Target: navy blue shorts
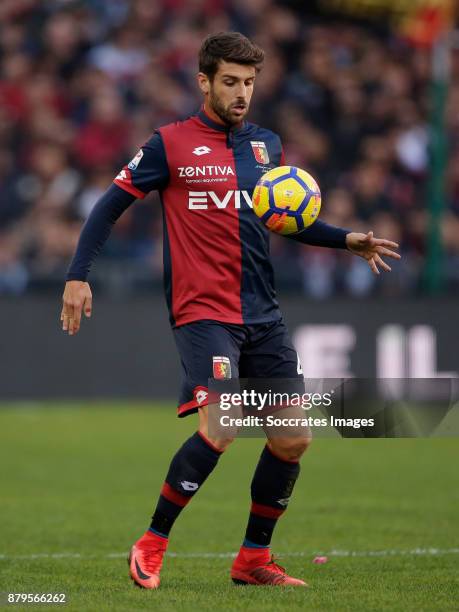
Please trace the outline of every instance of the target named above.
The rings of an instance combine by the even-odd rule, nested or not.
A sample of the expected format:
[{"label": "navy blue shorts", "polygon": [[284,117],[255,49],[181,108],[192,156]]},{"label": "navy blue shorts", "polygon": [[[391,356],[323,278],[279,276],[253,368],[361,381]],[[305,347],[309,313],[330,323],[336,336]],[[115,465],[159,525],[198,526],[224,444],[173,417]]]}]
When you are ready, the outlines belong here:
[{"label": "navy blue shorts", "polygon": [[282,319],[270,322],[250,325],[229,324],[211,320],[201,320],[184,325],[174,329],[174,335],[181,361],[183,378],[178,407],[178,416],[183,417],[195,412],[201,407],[207,405],[208,378],[286,378],[303,378],[297,353],[292,344],[286,327]]}]

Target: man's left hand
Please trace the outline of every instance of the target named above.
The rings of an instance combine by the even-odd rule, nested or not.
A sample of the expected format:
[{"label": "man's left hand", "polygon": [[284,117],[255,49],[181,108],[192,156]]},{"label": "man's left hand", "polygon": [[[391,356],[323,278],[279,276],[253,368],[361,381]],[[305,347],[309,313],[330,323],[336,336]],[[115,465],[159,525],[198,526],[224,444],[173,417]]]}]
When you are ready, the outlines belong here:
[{"label": "man's left hand", "polygon": [[401,255],[393,250],[399,247],[397,243],[384,239],[374,238],[372,230],[366,234],[354,232],[350,232],[346,237],[346,245],[348,250],[354,254],[366,259],[373,273],[380,274],[379,266],[383,271],[391,271],[391,267],[383,260],[381,256],[390,257],[394,259],[400,259]]}]

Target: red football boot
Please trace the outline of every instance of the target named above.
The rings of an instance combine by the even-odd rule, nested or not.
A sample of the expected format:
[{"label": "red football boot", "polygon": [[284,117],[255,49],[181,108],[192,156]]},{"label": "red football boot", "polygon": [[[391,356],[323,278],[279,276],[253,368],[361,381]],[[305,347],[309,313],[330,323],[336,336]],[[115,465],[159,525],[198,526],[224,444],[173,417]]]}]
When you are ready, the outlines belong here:
[{"label": "red football boot", "polygon": [[128,560],[130,571],[130,575],[137,585],[149,589],[155,589],[159,587],[160,583],[160,572],[163,560],[163,557],[168,545],[168,539],[160,536],[148,530],[132,547]]},{"label": "red football boot", "polygon": [[245,584],[258,585],[287,586],[300,586],[304,587],[308,586],[304,581],[289,576],[283,568],[274,562],[274,557],[271,556],[269,548],[252,548],[242,546],[231,568],[231,577],[234,583],[240,585]]}]

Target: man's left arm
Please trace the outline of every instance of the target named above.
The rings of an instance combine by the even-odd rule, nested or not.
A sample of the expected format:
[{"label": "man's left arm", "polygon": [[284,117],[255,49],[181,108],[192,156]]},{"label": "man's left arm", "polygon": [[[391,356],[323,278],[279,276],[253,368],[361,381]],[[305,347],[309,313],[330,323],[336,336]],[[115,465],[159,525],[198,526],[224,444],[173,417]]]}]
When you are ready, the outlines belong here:
[{"label": "man's left arm", "polygon": [[375,238],[371,230],[366,234],[348,230],[328,224],[318,218],[311,226],[296,234],[291,234],[286,236],[301,243],[316,246],[345,249],[365,259],[375,275],[380,273],[379,267],[385,271],[391,271],[390,267],[382,258],[382,256],[397,259],[401,258],[400,254],[392,249],[398,249],[399,245],[392,241],[380,238]]},{"label": "man's left arm", "polygon": [[[342,249],[346,249],[352,253],[365,259],[373,272],[374,274],[380,274],[379,267],[385,271],[391,271],[390,266],[383,260],[381,256],[389,257],[395,259],[401,259],[400,254],[391,249],[398,249],[399,245],[392,241],[379,238],[374,238],[372,230],[365,234],[334,226],[318,219],[310,226],[297,234],[291,234],[286,236],[296,241],[313,246],[317,246]],[[280,147],[280,165],[286,165],[284,149],[279,138],[278,144]],[[274,227],[270,228],[275,231]]]}]

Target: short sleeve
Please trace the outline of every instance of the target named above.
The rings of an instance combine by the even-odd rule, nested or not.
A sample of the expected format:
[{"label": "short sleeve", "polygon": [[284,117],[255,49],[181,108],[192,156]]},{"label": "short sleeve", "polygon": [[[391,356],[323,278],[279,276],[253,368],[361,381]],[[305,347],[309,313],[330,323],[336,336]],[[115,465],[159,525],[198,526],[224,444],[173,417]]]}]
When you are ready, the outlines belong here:
[{"label": "short sleeve", "polygon": [[130,193],[136,197],[142,199],[151,191],[165,189],[169,180],[169,170],[164,145],[161,136],[159,132],[155,132],[152,136],[139,150],[130,162],[124,166],[113,182],[119,187]]}]

